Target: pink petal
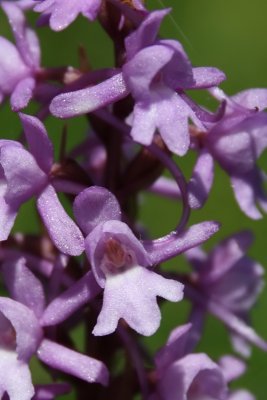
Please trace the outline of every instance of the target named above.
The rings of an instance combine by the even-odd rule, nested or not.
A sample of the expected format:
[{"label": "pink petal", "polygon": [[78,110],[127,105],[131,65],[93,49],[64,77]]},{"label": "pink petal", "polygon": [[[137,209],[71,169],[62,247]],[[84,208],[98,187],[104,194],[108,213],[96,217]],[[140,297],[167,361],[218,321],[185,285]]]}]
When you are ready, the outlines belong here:
[{"label": "pink petal", "polygon": [[33,92],[35,88],[35,79],[30,77],[22,80],[18,83],[13,92],[10,100],[13,112],[14,111],[18,111],[26,107],[33,96]]},{"label": "pink petal", "polygon": [[258,209],[256,205],[256,201],[254,189],[251,183],[247,181],[245,177],[240,176],[231,176],[232,189],[233,188],[236,200],[238,202],[239,206],[244,213],[251,218],[256,220],[262,218],[262,215]]},{"label": "pink petal", "polygon": [[262,112],[255,115],[255,116],[244,121],[244,129],[247,129],[253,140],[253,142],[252,146],[254,151],[256,152],[255,157],[259,158],[263,152],[267,147],[267,116],[265,112]]},{"label": "pink petal", "polygon": [[174,92],[167,88],[156,89],[158,98],[157,105],[157,126],[166,145],[173,152],[181,156],[185,155],[188,150],[190,142],[188,126],[188,119],[191,115],[192,111],[188,105]]},{"label": "pink petal", "polygon": [[30,75],[29,68],[25,64],[15,46],[10,42],[4,38],[0,36],[0,91],[4,94],[11,94],[14,89],[19,82]]},{"label": "pink petal", "polygon": [[221,357],[218,363],[220,366],[224,375],[226,381],[229,382],[237,379],[242,375],[244,374],[246,370],[246,366],[245,362],[235,357],[230,355],[226,355],[226,356]]},{"label": "pink petal", "polygon": [[12,204],[18,204],[26,201],[44,187],[47,182],[47,177],[37,164],[35,158],[27,151],[17,146],[12,146],[6,145],[1,148],[0,157],[0,162],[3,168],[8,185],[5,197],[6,201]]},{"label": "pink petal", "polygon": [[156,116],[157,110],[156,106],[152,103],[146,105],[141,103],[137,103],[134,108],[131,125],[132,125],[131,134],[132,138],[137,142],[144,145],[150,145],[153,139],[156,128]]},{"label": "pink petal", "polygon": [[202,89],[211,88],[209,87],[217,86],[226,79],[226,77],[224,73],[220,70],[216,68],[212,67],[196,67],[198,68],[193,68],[193,77],[195,81],[195,83],[193,88]]},{"label": "pink petal", "polygon": [[138,28],[131,34],[127,37],[125,41],[125,45],[127,53],[127,58],[128,60],[134,57],[137,52],[146,47],[152,45],[157,37],[160,26],[163,19],[170,11],[170,9],[164,9],[162,10],[158,10],[151,12],[148,16]]},{"label": "pink petal", "polygon": [[95,20],[99,11],[101,4],[101,0],[94,0],[92,3],[92,0],[88,0],[84,1],[85,0],[80,0],[82,9],[82,14],[86,17],[91,21]]},{"label": "pink petal", "polygon": [[186,89],[192,86],[194,82],[193,75],[192,67],[189,58],[185,52],[183,47],[180,42],[170,39],[159,40],[158,43],[169,48],[173,50],[173,55],[171,60],[163,67],[162,72],[162,79],[165,85],[174,90],[181,89]]},{"label": "pink petal", "polygon": [[61,204],[54,189],[51,185],[48,185],[39,196],[37,200],[37,207],[51,238],[58,249],[65,254],[74,255],[80,255],[84,249],[84,239],[78,227],[68,215]]},{"label": "pink petal", "polygon": [[240,124],[240,116],[239,113],[237,118],[233,117],[225,118],[214,127],[207,136],[205,141],[208,148],[212,155],[229,174],[243,174],[249,172],[254,166],[256,160],[256,156],[253,142],[253,138],[250,134],[248,128],[252,124],[253,128],[257,122],[254,118],[246,119],[244,121],[244,116],[242,114],[242,120]]},{"label": "pink petal", "polygon": [[[218,245],[214,249],[211,253],[209,257],[207,276],[203,276],[203,281],[211,283],[219,279],[223,278],[226,273],[243,257],[248,249],[251,245],[253,240],[253,236],[250,231],[243,231],[231,236],[223,241]],[[202,271],[203,274],[206,271]]]},{"label": "pink petal", "polygon": [[214,175],[214,165],[213,158],[208,152],[204,151],[200,153],[194,168],[193,174],[189,182],[188,188],[189,194],[189,201],[191,208],[197,209],[202,207],[206,201],[211,189],[213,181]]},{"label": "pink petal", "polygon": [[33,311],[37,318],[41,316],[43,312],[45,303],[45,298],[43,288],[41,283],[26,266],[26,261],[22,258],[18,259],[7,261],[2,264],[2,271],[5,283],[7,287],[12,298],[17,301],[23,304]]},{"label": "pink petal", "polygon": [[44,125],[38,118],[24,114],[20,113],[19,115],[22,123],[23,128],[29,147],[31,153],[35,158],[40,168],[48,174],[49,173],[53,163],[53,146],[48,136]]},{"label": "pink petal", "polygon": [[181,197],[181,193],[178,187],[176,182],[171,178],[161,176],[150,186],[148,190],[159,195],[165,196],[174,199],[180,199]]},{"label": "pink petal", "polygon": [[50,112],[54,115],[60,118],[67,118],[91,112],[117,101],[127,96],[129,92],[125,85],[125,83],[122,74],[118,74],[96,85],[88,88],[72,92],[60,94],[53,99],[50,105]]},{"label": "pink petal", "polygon": [[238,104],[239,104],[247,108],[252,110],[255,109],[264,110],[267,106],[267,89],[263,88],[256,88],[254,89],[250,89],[242,91],[235,95],[231,97],[232,100]]},{"label": "pink petal", "polygon": [[263,278],[264,270],[261,265],[246,257],[243,257],[217,282],[213,282],[211,291],[216,299],[221,299],[221,303],[228,309],[236,313],[247,313],[255,303],[263,288]]},{"label": "pink petal", "polygon": [[45,0],[36,5],[34,9],[35,11],[44,12],[49,15],[50,13],[50,27],[56,31],[60,31],[64,29],[68,26],[75,20],[79,13],[82,13],[90,19],[92,20],[96,18],[100,5],[101,5],[100,0],[77,0],[74,2],[71,0],[64,0],[64,5],[61,0]]},{"label": "pink petal", "polygon": [[174,54],[174,50],[167,46],[157,44],[147,48],[145,48],[138,52],[133,59],[132,59],[123,66],[123,75],[124,79],[132,94],[136,100],[144,102],[150,99],[150,89],[154,79],[162,70],[165,65],[169,63],[172,58]]},{"label": "pink petal", "polygon": [[30,67],[38,67],[40,62],[40,50],[38,38],[34,31],[26,27],[26,20],[24,14],[20,8],[15,3],[4,1],[2,3],[2,7],[8,17],[10,25],[12,29],[16,42],[17,47],[20,53],[26,64]]},{"label": "pink petal", "polygon": [[68,289],[57,297],[49,304],[44,313],[41,320],[41,324],[44,326],[51,325],[55,325],[60,323],[66,319],[82,306],[87,303],[96,296],[102,290],[95,280],[93,273],[90,270],[86,275],[74,284]]},{"label": "pink petal", "polygon": [[48,12],[49,9],[55,4],[56,0],[42,0],[44,1],[39,1],[36,6],[35,5],[34,11],[41,12]]},{"label": "pink petal", "polygon": [[84,380],[90,383],[94,382],[98,382],[104,385],[108,385],[108,380],[109,374],[107,369],[102,362],[90,357],[69,349],[63,346],[49,340],[44,339],[41,344],[38,350],[38,358],[46,364],[54,368],[79,378]]},{"label": "pink petal", "polygon": [[191,328],[191,324],[190,323],[179,327],[175,329],[171,332],[166,344],[163,348],[158,351],[155,357],[155,362],[158,370],[163,372],[169,366],[174,362],[179,359],[183,357],[186,353],[187,349],[187,343],[189,336],[188,334]]},{"label": "pink petal", "polygon": [[77,3],[77,0],[74,4],[72,0],[64,0],[64,7],[61,1],[54,0],[54,6],[53,4],[52,13],[50,19],[50,26],[53,30],[58,31],[65,29],[65,28],[75,20],[80,11],[75,3]]},{"label": "pink petal", "polygon": [[7,190],[7,186],[6,182],[1,179],[0,180],[0,241],[6,240],[8,237],[13,226],[18,210],[18,206],[8,204],[5,199],[5,195]]},{"label": "pink petal", "polygon": [[232,346],[236,353],[240,354],[243,358],[247,359],[251,356],[252,348],[249,342],[245,339],[239,335],[234,333],[235,332],[230,331],[230,338]]},{"label": "pink petal", "polygon": [[121,220],[121,212],[120,207],[117,200],[113,194],[109,191],[103,187],[93,186],[83,191],[75,198],[74,205],[74,214],[77,221],[79,225],[86,234],[88,234],[98,225],[107,221],[112,220]]},{"label": "pink petal", "polygon": [[258,335],[253,328],[248,325],[240,318],[239,318],[233,313],[222,306],[218,303],[211,301],[207,306],[208,311],[214,315],[222,321],[228,328],[248,342],[253,344],[261,349],[267,353],[267,342]]},{"label": "pink petal", "polygon": [[157,240],[151,241],[143,241],[144,246],[146,250],[149,254],[152,264],[158,264],[186,251],[187,250],[200,244],[207,240],[218,231],[219,227],[218,223],[211,221],[207,221],[192,226],[184,232],[180,234],[173,233],[162,238]]},{"label": "pink petal", "polygon": [[19,148],[23,148],[23,145],[19,142],[13,140],[5,139],[0,139],[0,151],[2,147],[8,145],[15,146]]}]

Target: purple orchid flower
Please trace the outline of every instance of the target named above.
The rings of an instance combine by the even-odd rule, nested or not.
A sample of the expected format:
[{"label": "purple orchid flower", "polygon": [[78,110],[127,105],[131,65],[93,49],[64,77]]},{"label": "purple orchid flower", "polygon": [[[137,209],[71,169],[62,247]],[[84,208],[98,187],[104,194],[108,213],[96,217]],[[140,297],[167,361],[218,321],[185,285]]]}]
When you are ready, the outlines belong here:
[{"label": "purple orchid flower", "polygon": [[230,177],[235,197],[242,211],[251,218],[256,219],[261,218],[261,214],[257,207],[258,204],[266,213],[267,209],[267,198],[263,187],[263,183],[266,179],[265,175],[256,165],[258,159],[267,146],[267,115],[263,111],[267,106],[267,89],[252,89],[241,92],[236,95],[228,98],[222,91],[217,88],[211,91],[217,98],[226,102],[226,112],[224,117],[217,123],[211,125],[209,129],[196,133],[196,140],[193,145],[200,145],[199,158],[195,167],[193,176],[191,182],[192,187],[191,204],[194,208],[198,208],[202,206],[206,200],[213,183],[214,167],[214,161],[215,159]]},{"label": "purple orchid flower", "polygon": [[11,96],[10,100],[13,111],[17,111],[27,106],[33,95],[36,85],[36,75],[40,69],[40,50],[38,38],[33,30],[27,27],[25,18],[20,6],[14,2],[2,1],[1,6],[7,15],[15,38],[16,46],[3,37],[0,37],[0,102],[7,96]]},{"label": "purple orchid flower", "polygon": [[218,363],[213,362],[205,353],[192,353],[195,346],[195,336],[200,336],[195,330],[196,327],[189,323],[173,330],[170,334],[166,344],[163,348],[158,351],[155,358],[156,369],[154,375],[154,379],[156,382],[156,392],[150,398],[150,400],[174,400],[179,399],[196,400],[255,400],[254,396],[246,390],[229,391],[227,384],[244,374],[246,367],[244,362],[232,356],[225,356],[221,357]]},{"label": "purple orchid flower", "polygon": [[125,319],[130,326],[138,332],[144,335],[151,335],[157,330],[160,323],[160,312],[156,300],[156,295],[172,301],[182,300],[183,290],[181,283],[166,279],[151,270],[149,266],[162,262],[208,239],[218,228],[216,223],[209,222],[193,226],[182,234],[172,234],[154,241],[140,242],[125,223],[121,221],[121,213],[119,205],[114,195],[106,189],[99,187],[92,187],[85,190],[76,197],[74,204],[74,213],[79,224],[87,236],[85,240],[85,249],[93,270],[88,273],[65,292],[50,303],[43,316],[42,321],[43,326],[57,324],[65,319],[84,304],[93,298],[104,289],[103,305],[93,332],[96,335],[105,335],[113,332],[116,328],[120,318]]},{"label": "purple orchid flower", "polygon": [[20,206],[26,201],[33,196],[37,196],[37,207],[51,238],[58,249],[64,253],[72,255],[78,255],[82,253],[84,249],[84,240],[82,234],[77,226],[67,214],[59,201],[50,175],[53,162],[53,148],[44,126],[37,118],[23,114],[19,114],[29,146],[29,151],[25,150],[21,144],[15,141],[3,140],[0,141],[0,158],[1,172],[0,201],[0,223],[1,227],[0,240],[6,240],[12,227]]},{"label": "purple orchid flower", "polygon": [[131,120],[132,129],[131,134],[134,140],[144,145],[150,144],[157,128],[167,146],[174,154],[184,155],[189,148],[188,119],[196,120],[197,116],[192,109],[177,92],[178,91],[216,86],[225,79],[225,75],[215,68],[193,68],[182,46],[178,41],[170,40],[156,40],[157,33],[162,20],[170,10],[163,10],[151,13],[135,32],[130,35],[125,41],[126,53],[126,62],[122,69],[123,74],[126,84],[135,100],[135,104]]},{"label": "purple orchid flower", "polygon": [[77,17],[80,13],[87,18],[92,21],[96,18],[100,8],[101,4],[101,0],[64,0],[64,2],[61,0],[38,0],[36,5],[33,10],[39,12],[43,14],[41,19],[49,20],[49,23],[52,30],[58,31],[62,30],[69,26]]},{"label": "purple orchid flower", "polygon": [[114,332],[121,317],[134,329],[144,335],[151,335],[158,329],[160,322],[160,311],[156,301],[156,296],[160,296],[171,301],[180,301],[183,296],[183,285],[172,280],[167,280],[147,268],[151,264],[149,256],[144,247],[125,223],[121,222],[121,213],[119,205],[115,197],[107,189],[94,187],[83,191],[74,201],[74,213],[79,224],[87,236],[85,243],[86,252],[91,264],[96,281],[104,290],[103,305],[93,332],[96,335],[105,335]]},{"label": "purple orchid flower", "polygon": [[63,118],[86,113],[93,111],[112,103],[127,96],[130,92],[135,101],[134,110],[129,120],[132,126],[131,135],[135,141],[145,145],[151,144],[155,132],[157,128],[168,148],[173,152],[179,155],[184,155],[189,147],[188,119],[198,120],[196,113],[178,92],[187,89],[196,89],[216,86],[225,79],[225,75],[215,68],[192,68],[189,60],[180,43],[173,40],[156,40],[158,30],[162,20],[169,10],[151,12],[138,28],[125,40],[126,56],[126,62],[122,68],[122,72],[95,86],[69,93],[65,93],[55,97],[51,103],[50,110],[54,115]]},{"label": "purple orchid flower", "polygon": [[157,384],[155,393],[151,396],[150,400],[171,400],[182,399],[193,400],[197,399],[216,400],[227,400],[227,385],[223,373],[218,364],[212,361],[206,354],[202,353],[196,354],[188,352],[188,345],[190,348],[190,335],[191,323],[180,327],[173,330],[170,335],[166,345],[158,352],[155,358],[156,367],[155,376]]},{"label": "purple orchid flower", "polygon": [[[88,382],[99,382],[106,386],[108,379],[108,371],[102,362],[76,352],[45,338],[41,327],[39,321],[44,310],[45,300],[43,288],[40,282],[25,265],[25,260],[21,259],[17,259],[3,264],[2,268],[3,276],[12,298],[12,299],[0,297],[0,351],[1,355],[0,360],[0,396],[7,392],[11,400],[29,400],[33,397],[34,389],[31,380],[31,376],[28,364],[31,357],[36,354],[39,359],[51,367],[72,375]],[[55,393],[59,392],[56,387],[50,392]],[[40,398],[40,391],[37,391],[37,398]]]},{"label": "purple orchid flower", "polygon": [[247,257],[245,253],[250,245],[252,240],[251,234],[245,231],[229,237],[219,245],[208,255],[198,248],[192,249],[187,252],[187,256],[194,267],[195,271],[194,278],[194,287],[197,288],[199,296],[199,304],[203,304],[204,308],[215,315],[223,321],[230,330],[234,347],[238,351],[244,356],[248,356],[250,352],[250,348],[248,342],[253,343],[266,351],[267,347],[266,342],[259,338],[252,328],[247,325],[250,310],[255,303],[262,289],[263,285],[262,277],[264,271],[261,265]]}]

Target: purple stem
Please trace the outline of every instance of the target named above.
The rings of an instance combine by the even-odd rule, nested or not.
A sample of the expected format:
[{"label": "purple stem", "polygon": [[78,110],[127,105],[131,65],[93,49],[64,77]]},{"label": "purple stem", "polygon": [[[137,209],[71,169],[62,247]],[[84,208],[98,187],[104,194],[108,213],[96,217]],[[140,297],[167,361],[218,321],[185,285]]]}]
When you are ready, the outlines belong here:
[{"label": "purple stem", "polygon": [[181,199],[181,194],[178,187],[177,186],[176,182],[172,179],[165,177],[161,176],[147,189],[149,192],[154,193],[158,195],[167,197],[175,200],[180,199]]},{"label": "purple stem", "polygon": [[149,398],[149,391],[148,384],[144,367],[144,363],[141,357],[140,356],[140,351],[139,351],[137,342],[136,342],[125,328],[119,325],[117,331],[127,350],[131,358],[132,362],[137,374],[140,385],[140,387],[142,394],[142,399],[145,400]]},{"label": "purple stem", "polygon": [[188,340],[186,351],[187,354],[194,352],[196,347],[201,339],[203,335],[204,326],[205,314],[205,309],[197,304],[194,304],[192,308],[189,318],[189,322],[193,325],[192,326],[189,332],[190,338],[190,340]]},{"label": "purple stem", "polygon": [[48,289],[49,297],[49,302],[50,302],[57,296],[58,296],[60,290],[60,286],[62,282],[62,279],[64,275],[64,269],[68,261],[68,257],[65,255],[61,254],[59,255],[58,255],[54,264],[54,266],[49,282],[49,291]]},{"label": "purple stem", "polygon": [[[181,198],[183,207],[182,214],[181,218],[175,229],[175,233],[181,232],[187,224],[190,214],[190,207],[188,201],[188,197],[187,184],[183,175],[177,164],[172,160],[168,154],[167,154],[155,144],[153,142],[148,148],[162,163],[171,173],[177,184],[181,194]],[[162,240],[164,238],[161,238],[161,242]],[[169,239],[169,235],[168,236]]]},{"label": "purple stem", "polygon": [[[175,229],[174,234],[183,230],[189,218],[190,213],[190,209],[188,201],[187,184],[183,175],[181,171],[175,162],[164,151],[159,148],[156,144],[152,143],[152,144],[146,148],[153,153],[171,173],[177,184],[179,190],[181,194],[182,203],[183,207],[182,216],[178,224]],[[113,115],[104,110],[100,110],[93,113],[107,122],[122,132],[126,137],[130,138],[130,127],[128,126]],[[170,235],[166,235],[166,239],[170,240]],[[164,240],[164,237],[159,240]]]},{"label": "purple stem", "polygon": [[211,113],[205,110],[195,103],[187,94],[180,90],[177,91],[180,96],[189,106],[194,112],[199,119],[201,121],[205,123],[205,122],[212,123],[218,122],[223,116],[225,112],[226,105],[226,101],[222,101],[222,102],[215,113]]}]

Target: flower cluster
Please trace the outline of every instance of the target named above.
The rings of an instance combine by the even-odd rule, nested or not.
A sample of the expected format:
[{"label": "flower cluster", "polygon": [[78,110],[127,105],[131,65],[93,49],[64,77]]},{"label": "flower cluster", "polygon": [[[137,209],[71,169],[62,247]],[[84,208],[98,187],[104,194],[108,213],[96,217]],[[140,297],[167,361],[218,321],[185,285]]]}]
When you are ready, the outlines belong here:
[{"label": "flower cluster", "polygon": [[[173,39],[164,39],[158,34],[162,21],[172,11],[168,9],[149,11],[141,0],[7,0],[0,3],[14,36],[14,43],[0,36],[0,103],[9,99],[12,111],[19,116],[22,133],[18,140],[0,139],[0,270],[4,295],[0,299],[0,398],[13,400],[52,399],[73,391],[77,399],[132,399],[139,395],[145,400],[254,400],[254,396],[246,389],[233,390],[228,384],[244,373],[252,344],[267,352],[267,342],[259,336],[250,324],[250,312],[263,287],[263,267],[246,254],[253,238],[249,231],[238,232],[219,243],[208,254],[201,246],[220,229],[219,223],[211,220],[189,225],[190,212],[203,207],[213,186],[215,161],[229,175],[236,200],[241,210],[251,219],[259,219],[267,209],[267,196],[264,190],[265,174],[256,163],[267,146],[267,89],[249,89],[230,97],[218,87],[226,78],[224,73],[215,67],[193,67],[181,43]],[[36,31],[27,22],[27,12],[37,15],[37,26],[48,25],[54,31],[65,30],[80,14],[91,23],[97,19],[114,43],[116,66],[102,69],[64,67],[52,68],[41,65],[39,40]],[[172,231],[159,238],[151,239],[147,228],[137,219],[141,194],[147,190],[180,203],[182,212]],[[166,301],[175,302],[178,315],[180,304],[186,298],[192,309],[182,325],[176,327],[156,354],[150,355],[140,342],[139,337],[153,335],[161,325],[161,304]],[[84,115],[89,123],[85,139],[68,153],[65,147],[67,132],[63,131],[60,157],[55,159],[53,144],[44,124],[50,115],[63,120]],[[223,354],[217,361],[197,349],[208,313],[218,318],[227,328],[236,356]],[[16,232],[13,227],[21,206],[33,197],[39,218],[40,232],[34,235]],[[193,101],[187,90],[206,90],[217,102],[217,110],[210,111]],[[188,182],[179,167],[179,158],[192,152],[197,154],[191,178]],[[33,356],[41,366],[45,365],[51,379],[46,385],[41,384],[29,364]],[[85,336],[83,349],[71,335],[72,328],[84,326]],[[191,267],[186,273],[178,267],[181,256]],[[31,103],[38,107],[36,114],[24,109]],[[165,265],[171,259],[177,267],[170,270]]]}]

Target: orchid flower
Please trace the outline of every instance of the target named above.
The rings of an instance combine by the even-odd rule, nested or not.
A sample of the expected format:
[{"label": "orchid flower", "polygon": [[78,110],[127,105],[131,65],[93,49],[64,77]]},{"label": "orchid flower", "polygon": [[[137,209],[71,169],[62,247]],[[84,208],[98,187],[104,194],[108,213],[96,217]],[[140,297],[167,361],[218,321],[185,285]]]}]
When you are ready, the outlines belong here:
[{"label": "orchid flower", "polygon": [[25,149],[19,142],[8,140],[0,140],[1,187],[0,206],[0,224],[1,226],[0,235],[1,240],[6,240],[14,223],[19,208],[22,204],[33,196],[37,196],[37,206],[40,214],[55,245],[64,253],[75,255],[81,254],[84,248],[84,242],[82,234],[76,225],[67,214],[61,204],[54,189],[51,177],[51,169],[53,165],[53,148],[44,126],[38,119],[24,114],[20,114],[20,118],[22,123],[29,147],[29,151]]},{"label": "orchid flower", "polygon": [[1,6],[7,15],[15,40],[15,45],[3,37],[0,37],[0,103],[7,96],[11,96],[10,100],[13,111],[17,111],[26,107],[33,96],[36,85],[36,76],[40,70],[40,49],[38,37],[34,31],[27,26],[24,14],[20,7],[14,2],[2,1]]}]

